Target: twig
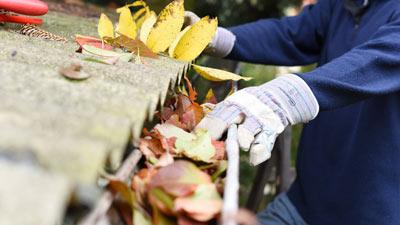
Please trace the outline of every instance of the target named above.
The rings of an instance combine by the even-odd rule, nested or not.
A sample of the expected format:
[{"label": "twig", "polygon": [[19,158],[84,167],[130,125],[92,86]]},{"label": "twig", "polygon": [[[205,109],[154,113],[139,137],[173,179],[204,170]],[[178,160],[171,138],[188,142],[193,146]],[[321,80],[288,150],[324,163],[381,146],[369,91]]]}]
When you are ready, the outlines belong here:
[{"label": "twig", "polygon": [[[85,217],[78,225],[96,225],[101,219],[105,217],[108,211],[111,206],[114,199],[114,195],[110,191],[106,191],[101,197],[95,207],[90,213],[90,214]],[[142,156],[142,154],[139,150],[135,149],[123,163],[119,169],[116,174],[116,178],[120,180],[124,180],[128,179],[130,175],[133,171]]]},{"label": "twig", "polygon": [[225,186],[224,189],[224,202],[222,212],[222,225],[236,225],[235,216],[238,211],[238,202],[239,180],[239,148],[237,140],[237,126],[232,124],[228,131],[228,136],[226,142],[227,151],[228,157],[228,166]]}]

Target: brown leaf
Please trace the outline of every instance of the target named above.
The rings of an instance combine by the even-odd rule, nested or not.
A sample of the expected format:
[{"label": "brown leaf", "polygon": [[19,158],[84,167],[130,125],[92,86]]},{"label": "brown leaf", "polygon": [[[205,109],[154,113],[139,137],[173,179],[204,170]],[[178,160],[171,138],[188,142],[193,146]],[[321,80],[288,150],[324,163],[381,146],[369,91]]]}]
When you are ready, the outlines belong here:
[{"label": "brown leaf", "polygon": [[130,187],[125,183],[124,182],[119,180],[113,179],[114,180],[109,180],[107,187],[113,194],[120,194],[124,200],[131,204],[132,203],[131,200],[132,200],[131,191]]},{"label": "brown leaf", "polygon": [[78,63],[74,63],[67,67],[62,67],[59,69],[59,73],[65,77],[72,80],[84,80],[89,78],[90,76],[89,74],[83,71],[82,70],[82,65]]},{"label": "brown leaf", "polygon": [[111,44],[112,46],[120,48],[124,48],[129,51],[138,55],[141,57],[155,58],[156,60],[159,56],[153,52],[141,41],[132,39],[124,35],[120,34],[120,36],[115,38],[106,38],[107,43]]},{"label": "brown leaf", "polygon": [[160,140],[152,137],[147,136],[149,137],[142,138],[140,141],[139,148],[140,150],[147,159],[153,158],[156,157],[156,158],[160,156],[165,153],[165,151]]}]

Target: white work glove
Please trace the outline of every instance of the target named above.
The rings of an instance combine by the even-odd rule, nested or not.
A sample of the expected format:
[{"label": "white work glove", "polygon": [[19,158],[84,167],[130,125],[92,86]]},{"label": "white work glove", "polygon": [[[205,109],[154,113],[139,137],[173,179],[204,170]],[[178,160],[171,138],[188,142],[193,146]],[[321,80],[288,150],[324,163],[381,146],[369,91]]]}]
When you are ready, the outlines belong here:
[{"label": "white work glove", "polygon": [[283,132],[286,126],[301,123],[305,123],[315,118],[319,111],[319,105],[314,95],[308,85],[298,75],[288,74],[279,77],[258,87],[254,87],[246,88],[235,93],[222,102],[200,122],[196,129],[207,129],[213,139],[218,140],[228,128],[232,124],[240,124],[238,128],[238,142],[240,147],[246,151],[250,151],[250,164],[257,165],[270,158],[275,141],[278,135]]},{"label": "white work glove", "polygon": [[[234,46],[236,39],[235,35],[233,33],[226,29],[221,27],[218,27],[215,35],[213,39],[206,49],[205,49],[204,53],[211,56],[219,57],[223,58],[229,55],[229,54],[232,50]],[[192,12],[186,10],[185,14],[185,18],[184,27],[195,24],[195,23],[199,21],[201,19],[197,15]]]}]

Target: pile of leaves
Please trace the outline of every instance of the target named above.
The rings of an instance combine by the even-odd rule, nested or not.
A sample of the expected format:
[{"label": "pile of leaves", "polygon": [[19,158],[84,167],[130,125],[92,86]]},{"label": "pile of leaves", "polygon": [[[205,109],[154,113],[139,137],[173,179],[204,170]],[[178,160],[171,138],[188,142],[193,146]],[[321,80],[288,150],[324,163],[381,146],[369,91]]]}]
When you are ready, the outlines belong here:
[{"label": "pile of leaves", "polygon": [[[227,165],[224,142],[212,140],[207,131],[194,128],[216,102],[211,89],[207,95],[205,104],[201,105],[197,102],[197,94],[186,77],[186,86],[180,87],[176,93],[168,100],[163,108],[158,114],[161,122],[150,130],[144,130],[143,137],[140,141],[139,148],[145,157],[145,166],[140,169],[128,184],[122,181],[110,178],[108,188],[117,194],[121,203],[118,207],[122,211],[127,224],[142,225],[194,225],[211,224],[217,220],[222,208],[222,194],[224,183],[224,175]],[[144,1],[139,0],[118,9],[119,21],[116,27],[106,15],[102,14],[99,20],[98,30],[99,38],[80,35],[76,35],[76,41],[79,45],[78,51],[88,56],[85,60],[118,66],[117,61],[132,62],[146,65],[143,57],[153,58],[164,57],[169,57],[191,63],[197,58],[212,40],[217,29],[218,20],[205,17],[196,23],[183,29],[184,17],[184,0],[174,0],[163,9],[158,16]],[[250,79],[229,72],[192,64],[192,68],[204,78],[212,81],[241,80]],[[81,72],[79,67],[61,69],[62,74],[70,79],[77,77],[77,73]]]},{"label": "pile of leaves", "polygon": [[[194,225],[209,224],[217,219],[222,209],[222,195],[224,179],[224,175],[227,165],[224,142],[212,140],[208,133],[203,130],[195,130],[196,126],[205,115],[204,107],[196,102],[197,95],[190,83],[186,78],[187,90],[183,88],[168,100],[163,109],[158,115],[161,122],[150,131],[144,130],[144,134],[140,141],[139,149],[146,158],[145,166],[136,173],[131,180],[130,186],[121,181],[110,179],[109,188],[116,193],[125,204],[124,210],[127,224],[144,225],[150,224],[159,225]],[[215,102],[211,91],[206,103]]]},{"label": "pile of leaves", "polygon": [[[196,23],[184,28],[184,0],[174,0],[163,9],[158,16],[143,0],[139,0],[115,10],[119,15],[119,20],[115,26],[107,15],[101,14],[98,25],[98,32],[99,38],[81,35],[76,35],[75,41],[81,46],[77,51],[89,56],[84,60],[95,62],[114,65],[119,61],[128,62],[133,62],[139,64],[145,64],[142,57],[157,58],[161,55],[190,63],[200,56],[200,55],[212,40],[215,35],[218,24],[218,19],[212,19],[207,16],[201,19]],[[249,80],[250,78],[238,75],[225,71],[192,64],[193,69],[203,77],[211,81],[242,80]]]}]

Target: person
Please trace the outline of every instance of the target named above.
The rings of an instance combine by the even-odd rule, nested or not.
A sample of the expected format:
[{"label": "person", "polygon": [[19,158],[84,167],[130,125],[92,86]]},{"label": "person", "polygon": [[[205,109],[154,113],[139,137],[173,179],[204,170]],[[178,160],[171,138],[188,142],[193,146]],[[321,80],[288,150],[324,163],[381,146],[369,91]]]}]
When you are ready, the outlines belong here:
[{"label": "person", "polygon": [[[319,0],[316,4],[307,6],[299,15],[280,19],[265,19],[227,29],[220,27],[206,52],[211,55],[255,63],[291,66],[317,63],[318,67],[312,72],[282,75],[260,86],[240,90],[222,102],[199,123],[198,128],[207,129],[214,139],[219,139],[231,124],[238,124],[238,141],[242,149],[250,152],[250,162],[256,165],[268,159],[276,138],[287,126],[305,122],[296,164],[297,176],[289,191],[278,196],[258,217],[261,224],[276,225],[395,225],[400,223],[400,1],[390,0]],[[186,24],[192,24],[199,19],[194,13],[186,12]]]}]

